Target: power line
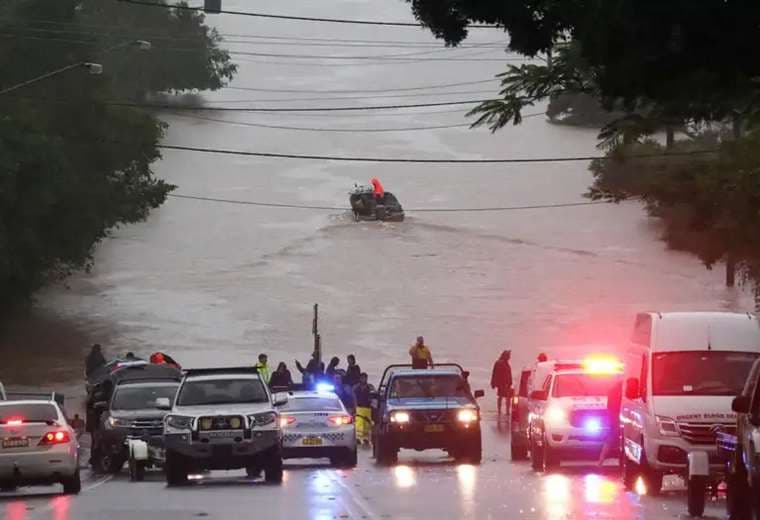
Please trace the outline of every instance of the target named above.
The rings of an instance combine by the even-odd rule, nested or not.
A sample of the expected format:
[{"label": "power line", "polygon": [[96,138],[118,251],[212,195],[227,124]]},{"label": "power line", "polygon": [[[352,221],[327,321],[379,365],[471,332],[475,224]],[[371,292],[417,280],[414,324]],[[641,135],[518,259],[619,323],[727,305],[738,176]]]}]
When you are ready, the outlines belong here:
[{"label": "power line", "polygon": [[[194,115],[174,113],[175,117],[176,116],[237,126],[298,131],[321,132],[358,133],[401,132],[406,131],[415,131],[445,129],[471,127],[469,123],[460,124],[438,125],[412,127],[392,128],[340,128],[318,127],[301,127],[281,125],[272,125],[260,123],[238,122],[221,119],[211,118]],[[522,119],[546,115],[542,111],[541,113],[529,114],[524,115]]]},{"label": "power line", "polygon": [[[318,155],[243,151],[224,149],[195,147],[176,145],[159,144],[155,146],[161,149],[227,155],[272,158],[346,162],[381,163],[447,164],[507,164],[584,162],[594,160],[614,160],[614,157],[604,156],[551,157],[537,158],[470,159],[431,159],[362,157]],[[625,159],[641,159],[691,156],[716,153],[716,150],[698,150],[687,152],[673,152],[653,154],[643,154],[626,156]]]},{"label": "power line", "polygon": [[[241,11],[222,10],[213,12],[216,14],[225,14],[275,19],[316,22],[348,24],[373,25],[403,27],[425,27],[420,23],[380,21],[329,18],[315,17],[306,17],[286,15],[279,15],[264,13]],[[140,0],[118,0],[123,2],[138,5],[201,12],[205,12],[205,8],[174,4],[162,4]],[[467,26],[469,28],[500,28],[496,25],[475,24]]]},{"label": "power line", "polygon": [[282,93],[326,94],[371,93],[404,92],[409,91],[441,89],[463,86],[491,83],[495,81],[499,81],[499,77],[490,79],[444,84],[397,88],[350,90],[315,90],[293,89],[271,89],[252,87],[245,87],[231,86],[223,87],[224,89],[257,92]]},{"label": "power line", "polygon": [[399,94],[380,94],[353,96],[344,96],[328,97],[322,96],[314,97],[272,98],[248,99],[229,99],[205,101],[206,105],[225,104],[254,103],[260,103],[265,102],[269,103],[290,102],[317,101],[334,101],[357,100],[362,100],[386,98],[408,98],[437,96],[468,95],[479,94],[484,95],[493,93],[493,90],[471,90],[467,91],[460,91],[429,93],[430,92]]},{"label": "power line", "polygon": [[[404,208],[405,212],[427,213],[446,212],[496,212],[530,210],[541,209],[552,209],[599,205],[603,204],[605,205],[615,203],[610,201],[593,201],[587,202],[544,204],[517,206],[491,207],[456,208]],[[338,207],[281,203],[270,203],[254,201],[227,199],[179,194],[168,194],[169,197],[184,199],[218,203],[264,207],[329,211],[351,211],[351,208],[345,207]]]}]

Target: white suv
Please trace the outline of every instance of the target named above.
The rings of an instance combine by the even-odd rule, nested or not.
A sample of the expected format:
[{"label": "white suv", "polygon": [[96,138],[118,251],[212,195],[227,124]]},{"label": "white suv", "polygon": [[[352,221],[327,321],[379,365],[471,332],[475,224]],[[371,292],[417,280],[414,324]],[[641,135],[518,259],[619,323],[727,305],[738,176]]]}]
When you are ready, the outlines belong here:
[{"label": "white suv", "polygon": [[16,401],[0,401],[0,491],[14,490],[17,486],[30,485],[46,485],[61,483],[65,494],[78,494],[81,489],[79,466],[78,443],[75,431],[69,426],[58,404],[52,400],[20,400]]},{"label": "white suv", "polygon": [[[278,483],[282,481],[282,434],[277,406],[287,404],[287,394],[276,394],[274,399],[255,368],[226,368],[222,369],[196,369],[187,371],[169,413],[164,420],[165,462],[166,479],[168,486],[186,484],[189,473],[211,470],[228,470],[245,468],[250,476],[258,476],[263,469],[267,482]],[[168,398],[158,404],[169,409]]]},{"label": "white suv", "polygon": [[555,362],[553,367],[545,376],[542,386],[531,393],[529,403],[529,437],[532,467],[536,470],[547,470],[557,467],[564,460],[594,459],[598,457],[602,446],[610,434],[611,425],[607,407],[607,397],[615,385],[622,385],[622,365],[612,360],[595,360],[588,362]]}]

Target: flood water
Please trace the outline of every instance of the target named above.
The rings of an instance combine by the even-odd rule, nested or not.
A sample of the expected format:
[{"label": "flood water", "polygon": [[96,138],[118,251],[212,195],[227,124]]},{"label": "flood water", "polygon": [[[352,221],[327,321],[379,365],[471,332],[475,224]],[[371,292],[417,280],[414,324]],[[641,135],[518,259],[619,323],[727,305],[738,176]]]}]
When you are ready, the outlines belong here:
[{"label": "flood water", "polygon": [[[375,377],[386,363],[407,361],[406,350],[417,335],[424,335],[437,361],[459,361],[472,369],[475,382],[485,383],[493,360],[503,348],[512,348],[515,369],[533,359],[539,350],[560,356],[582,344],[617,345],[626,340],[635,312],[642,310],[752,309],[751,299],[743,291],[724,289],[722,269],[707,271],[694,257],[666,250],[657,229],[637,203],[497,212],[416,212],[412,209],[500,207],[580,202],[591,180],[587,162],[471,165],[338,163],[207,154],[166,150],[154,169],[159,176],[178,186],[177,194],[237,200],[342,207],[353,184],[377,175],[409,211],[405,223],[355,223],[347,212],[272,208],[171,198],[145,222],[121,228],[97,248],[95,269],[41,293],[31,315],[16,320],[5,333],[0,380],[28,384],[43,366],[51,382],[79,381],[82,358],[89,344],[99,340],[109,353],[168,351],[187,366],[253,364],[258,352],[268,352],[271,362],[305,360],[311,348],[311,308],[319,302],[325,355],[356,353],[360,364]],[[486,129],[459,128],[397,132],[310,132],[245,126],[250,124],[363,130],[463,124],[466,106],[363,112],[261,114],[232,112],[166,113],[168,144],[263,152],[409,158],[529,158],[596,155],[596,131],[550,125],[542,116],[492,134]],[[460,61],[467,57],[503,59],[503,51],[485,45],[506,40],[500,31],[480,30],[467,43],[486,47],[445,50],[441,47],[385,48],[272,45],[273,41],[229,36],[228,48],[245,52],[345,56],[423,52],[409,61],[386,61],[234,56],[241,69],[231,86],[279,90],[361,90],[394,89],[487,79],[504,70],[506,62]],[[486,98],[496,93],[496,83],[409,92],[416,96],[334,99],[363,93],[324,94],[272,93],[227,89],[202,95],[220,106],[343,106],[423,103]],[[412,28],[314,24],[227,16],[208,18],[225,34],[433,43],[428,31]],[[334,1],[330,10],[346,17],[411,21],[407,3]],[[320,2],[263,0],[255,6],[261,12],[325,16]],[[225,0],[225,9],[251,9],[245,0]],[[453,57],[456,61],[421,61],[431,57]]]}]

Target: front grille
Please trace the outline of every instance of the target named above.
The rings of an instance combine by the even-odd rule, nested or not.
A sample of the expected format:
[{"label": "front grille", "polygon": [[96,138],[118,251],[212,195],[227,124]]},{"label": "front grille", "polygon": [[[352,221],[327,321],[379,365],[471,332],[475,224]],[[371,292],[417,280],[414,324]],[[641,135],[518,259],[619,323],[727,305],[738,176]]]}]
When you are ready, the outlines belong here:
[{"label": "front grille", "polygon": [[137,419],[133,421],[130,426],[131,428],[144,430],[161,429],[163,428],[163,419]]},{"label": "front grille", "polygon": [[733,433],[737,430],[735,424],[717,423],[689,423],[683,422],[678,424],[678,428],[682,437],[688,442],[693,444],[708,445],[715,445],[718,431],[729,433]]},{"label": "front grille", "polygon": [[609,417],[608,412],[604,409],[598,410],[573,410],[570,414],[569,423],[574,427],[583,427],[588,419],[595,419],[599,420],[602,427],[609,427]]},{"label": "front grille", "polygon": [[420,423],[446,423],[451,422],[455,419],[454,411],[450,410],[431,410],[429,411],[415,411],[411,412],[411,418],[413,422]]},{"label": "front grille", "polygon": [[238,430],[239,430],[244,428],[244,421],[242,416],[218,416],[210,417],[200,417],[198,420],[198,426],[200,431]]}]

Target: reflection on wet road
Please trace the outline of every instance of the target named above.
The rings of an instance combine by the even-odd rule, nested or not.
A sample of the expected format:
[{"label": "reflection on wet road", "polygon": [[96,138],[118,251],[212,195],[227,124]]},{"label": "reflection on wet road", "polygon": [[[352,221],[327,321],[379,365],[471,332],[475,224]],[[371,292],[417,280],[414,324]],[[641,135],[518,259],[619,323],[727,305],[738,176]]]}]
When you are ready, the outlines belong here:
[{"label": "reflection on wet road", "polygon": [[[75,498],[51,494],[54,488],[22,489],[19,495],[0,494],[0,516],[6,520],[171,520],[199,518],[225,520],[263,515],[273,519],[347,520],[498,518],[530,518],[552,520],[596,518],[613,520],[678,518],[685,515],[685,497],[682,489],[673,487],[661,497],[647,497],[623,490],[617,468],[609,465],[600,472],[594,465],[572,464],[546,475],[533,472],[527,462],[511,463],[507,456],[508,438],[497,430],[493,421],[484,427],[485,458],[482,465],[456,464],[439,452],[401,451],[399,464],[394,467],[376,467],[368,451],[361,451],[359,466],[352,470],[334,470],[323,464],[298,461],[287,463],[283,486],[272,486],[246,478],[243,472],[214,472],[202,475],[186,488],[166,489],[161,473],[149,472],[145,482],[131,484],[125,475],[85,482],[83,493]],[[707,514],[713,518],[722,518],[722,501],[709,504]]]}]

